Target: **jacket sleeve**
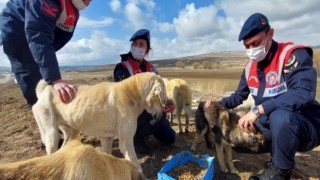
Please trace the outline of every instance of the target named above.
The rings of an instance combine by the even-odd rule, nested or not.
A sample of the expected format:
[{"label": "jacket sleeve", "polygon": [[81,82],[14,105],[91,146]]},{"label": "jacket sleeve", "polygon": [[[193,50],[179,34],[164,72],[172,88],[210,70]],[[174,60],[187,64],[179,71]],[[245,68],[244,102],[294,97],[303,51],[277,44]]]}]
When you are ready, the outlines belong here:
[{"label": "jacket sleeve", "polygon": [[118,82],[129,77],[130,77],[130,73],[129,72],[122,64],[123,63],[118,63],[115,68],[114,71],[114,81],[117,82]]},{"label": "jacket sleeve", "polygon": [[223,98],[222,98],[220,102],[225,108],[230,109],[231,109],[241,104],[242,104],[243,101],[246,100],[250,92],[248,87],[247,84],[244,71],[243,72],[237,89],[231,96]]},{"label": "jacket sleeve", "polygon": [[291,67],[286,67],[288,71],[285,75],[285,79],[287,84],[287,92],[280,95],[274,98],[269,100],[262,103],[264,109],[266,115],[270,114],[274,110],[278,108],[285,109],[291,111],[298,111],[310,104],[315,100],[316,90],[317,74],[313,66],[313,61],[311,56],[307,53],[306,49],[296,49],[292,54],[295,58],[296,63],[293,63]]},{"label": "jacket sleeve", "polygon": [[61,76],[56,55],[55,50],[53,46],[54,38],[54,33],[56,26],[56,20],[60,13],[60,9],[58,4],[53,0],[45,0],[41,1],[26,1],[25,14],[25,33],[28,44],[34,59],[39,66],[41,75],[45,81],[49,83],[56,80],[61,79]]}]

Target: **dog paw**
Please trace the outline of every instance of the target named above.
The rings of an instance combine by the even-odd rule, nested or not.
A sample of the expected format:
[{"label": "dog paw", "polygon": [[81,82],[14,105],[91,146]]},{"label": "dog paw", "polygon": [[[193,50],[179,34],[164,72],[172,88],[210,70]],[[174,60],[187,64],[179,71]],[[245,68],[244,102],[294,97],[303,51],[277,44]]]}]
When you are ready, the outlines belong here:
[{"label": "dog paw", "polygon": [[192,146],[191,149],[191,151],[196,151],[196,147]]},{"label": "dog paw", "polygon": [[231,173],[239,173],[239,171],[235,168],[231,168]]},{"label": "dog paw", "polygon": [[221,168],[221,170],[223,173],[227,173],[229,170],[225,167],[223,168]]}]

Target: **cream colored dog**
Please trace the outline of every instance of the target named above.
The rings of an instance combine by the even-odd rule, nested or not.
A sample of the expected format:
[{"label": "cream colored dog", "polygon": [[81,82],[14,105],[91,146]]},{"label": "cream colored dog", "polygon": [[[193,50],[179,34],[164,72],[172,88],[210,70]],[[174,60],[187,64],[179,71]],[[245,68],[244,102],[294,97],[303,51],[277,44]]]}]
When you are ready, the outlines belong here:
[{"label": "cream colored dog", "polygon": [[[167,94],[169,99],[173,100],[174,103],[176,107],[174,111],[174,113],[178,121],[179,131],[179,133],[182,133],[181,113],[183,109],[184,110],[186,119],[185,124],[186,125],[185,130],[186,133],[189,132],[189,116],[194,116],[195,110],[194,112],[191,108],[191,91],[186,81],[185,81],[181,79],[172,79],[168,81],[165,81]],[[170,121],[172,125],[173,119],[173,113],[171,113],[171,116]]]},{"label": "cream colored dog", "polygon": [[119,82],[105,82],[91,86],[82,86],[78,87],[78,91],[74,100],[68,104],[62,103],[57,93],[53,90],[52,86],[48,86],[43,80],[38,83],[36,90],[38,98],[37,103],[33,106],[32,110],[40,130],[42,142],[45,144],[47,153],[50,154],[57,150],[58,143],[60,136],[58,130],[59,128],[65,136],[63,145],[69,140],[75,138],[79,131],[82,131],[84,134],[93,136],[100,137],[101,145],[103,150],[110,154],[112,150],[112,144],[114,137],[119,137],[119,147],[124,156],[138,167],[142,171],[141,167],[138,161],[133,144],[133,138],[136,131],[138,117],[145,109],[158,120],[160,119],[163,109],[167,102],[167,97],[164,83],[161,77],[153,73],[141,73]]},{"label": "cream colored dog", "polygon": [[143,175],[136,166],[133,165],[130,161],[121,158],[117,158],[102,152],[89,145],[84,145],[78,141],[70,141],[61,149],[53,154],[12,163],[0,164],[0,180],[10,179],[43,180],[43,179],[50,180],[107,180],[129,179],[136,180],[145,179]]}]

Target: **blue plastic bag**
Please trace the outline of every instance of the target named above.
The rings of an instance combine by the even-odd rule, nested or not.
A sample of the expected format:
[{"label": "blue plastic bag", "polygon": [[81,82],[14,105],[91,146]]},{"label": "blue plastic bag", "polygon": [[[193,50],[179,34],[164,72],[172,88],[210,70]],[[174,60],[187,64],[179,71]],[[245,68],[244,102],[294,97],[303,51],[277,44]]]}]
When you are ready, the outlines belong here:
[{"label": "blue plastic bag", "polygon": [[213,157],[211,157],[207,154],[204,155],[204,158],[201,158],[192,154],[191,152],[185,150],[183,151],[182,151],[173,156],[163,167],[158,173],[158,180],[176,180],[168,175],[166,174],[169,172],[174,168],[178,166],[184,165],[189,162],[192,161],[198,164],[201,168],[206,168],[205,163],[209,164],[208,165],[208,167],[205,173],[202,178],[202,180],[213,180],[214,170],[214,166]]}]

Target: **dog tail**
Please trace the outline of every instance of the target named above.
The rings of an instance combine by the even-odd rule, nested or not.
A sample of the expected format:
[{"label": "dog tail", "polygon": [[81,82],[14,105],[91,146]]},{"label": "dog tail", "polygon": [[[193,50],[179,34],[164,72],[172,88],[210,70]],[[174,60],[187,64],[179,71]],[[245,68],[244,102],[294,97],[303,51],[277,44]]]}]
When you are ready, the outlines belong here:
[{"label": "dog tail", "polygon": [[183,87],[186,97],[183,98],[183,108],[186,114],[188,114],[188,116],[193,117],[195,117],[195,113],[196,109],[192,109],[191,104],[191,91],[189,87],[187,86],[185,86]]},{"label": "dog tail", "polygon": [[48,84],[47,85],[47,81],[46,83],[42,78],[42,81],[41,79],[37,85],[36,90],[36,94],[39,99],[40,95]]},{"label": "dog tail", "polygon": [[188,103],[183,103],[183,108],[186,114],[188,114],[188,116],[192,117],[196,117],[195,116],[196,109],[192,109],[191,105]]}]

